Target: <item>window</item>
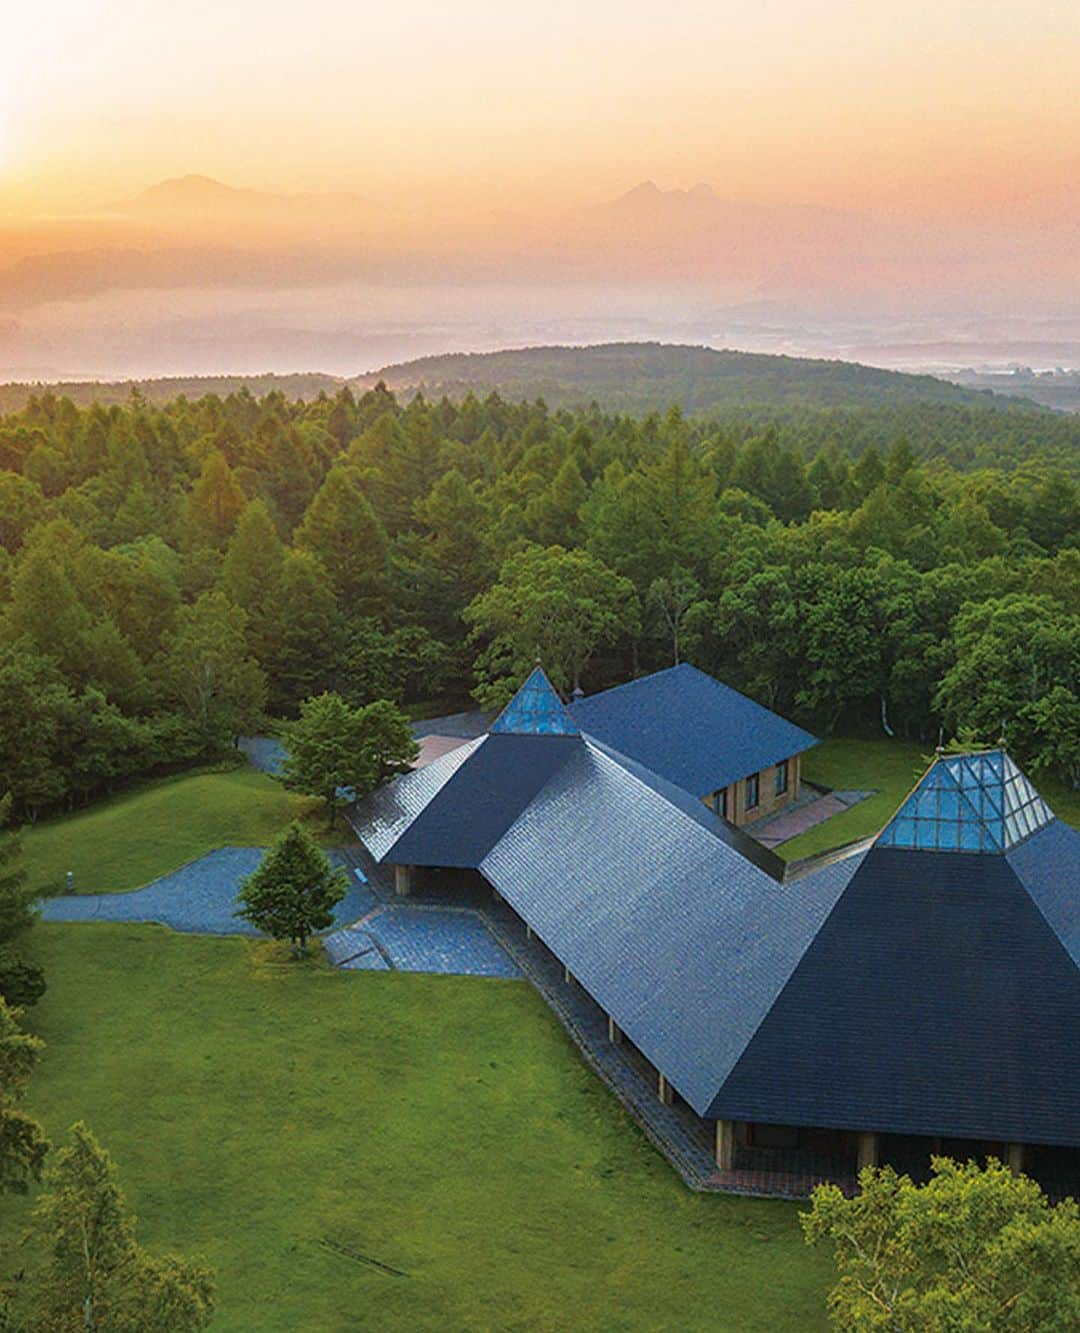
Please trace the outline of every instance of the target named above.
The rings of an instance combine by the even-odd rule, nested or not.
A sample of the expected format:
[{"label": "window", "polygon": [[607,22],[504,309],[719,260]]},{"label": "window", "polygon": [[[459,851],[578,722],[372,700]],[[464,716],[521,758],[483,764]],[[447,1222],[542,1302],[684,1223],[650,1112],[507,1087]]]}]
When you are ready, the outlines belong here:
[{"label": "window", "polygon": [[757,807],[759,803],[759,774],[755,774],[745,779],[746,805],[747,810],[753,809]]},{"label": "window", "polygon": [[716,813],[725,818],[728,818],[728,789],[724,788],[713,793],[709,799],[710,808]]},{"label": "window", "polygon": [[788,789],[789,771],[788,761],[785,760],[777,765],[775,771],[775,795],[780,796],[786,793]]}]

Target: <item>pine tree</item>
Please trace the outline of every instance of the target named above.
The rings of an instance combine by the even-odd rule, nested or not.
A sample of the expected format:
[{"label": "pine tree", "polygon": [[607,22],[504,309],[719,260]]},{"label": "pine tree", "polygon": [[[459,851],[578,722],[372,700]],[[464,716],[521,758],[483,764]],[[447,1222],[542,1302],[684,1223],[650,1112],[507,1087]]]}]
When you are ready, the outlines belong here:
[{"label": "pine tree", "polygon": [[313,933],[333,924],[333,908],[344,896],[348,884],[344,869],[334,869],[311,835],[299,823],[293,822],[283,832],[265,855],[257,870],[242,883],[239,896],[241,906],[236,915],[276,939],[292,941],[294,957],[306,957],[308,940]]},{"label": "pine tree", "polygon": [[245,497],[224,455],[215,450],[208,455],[188,499],[188,522],[192,537],[197,541],[213,546],[220,546],[227,540],[245,504]]},{"label": "pine tree", "polygon": [[27,873],[21,865],[22,846],[18,830],[8,827],[12,808],[12,795],[9,791],[0,800],[0,944],[8,941],[31,925],[36,918],[37,890],[28,883]]},{"label": "pine tree", "polygon": [[282,635],[281,608],[284,547],[264,503],[256,499],[247,505],[227,546],[221,573],[220,587],[232,603],[242,609],[248,618],[247,637],[253,655],[264,668],[271,662]]},{"label": "pine tree", "polygon": [[387,560],[386,535],[359,483],[359,476],[352,468],[340,464],[331,469],[308,509],[295,535],[295,546],[312,552],[320,559],[330,578],[343,608],[350,614],[374,609],[383,594]]},{"label": "pine tree", "polygon": [[27,1193],[30,1182],[38,1179],[49,1146],[41,1126],[19,1108],[18,1103],[24,1092],[26,1083],[44,1047],[40,1039],[26,1033],[19,1027],[16,1012],[0,997],[0,1193]]},{"label": "pine tree", "polygon": [[302,700],[331,686],[344,644],[344,626],[328,575],[317,557],[306,550],[288,551],[282,566],[279,640],[272,647],[270,667],[271,699],[275,713],[293,714]]}]

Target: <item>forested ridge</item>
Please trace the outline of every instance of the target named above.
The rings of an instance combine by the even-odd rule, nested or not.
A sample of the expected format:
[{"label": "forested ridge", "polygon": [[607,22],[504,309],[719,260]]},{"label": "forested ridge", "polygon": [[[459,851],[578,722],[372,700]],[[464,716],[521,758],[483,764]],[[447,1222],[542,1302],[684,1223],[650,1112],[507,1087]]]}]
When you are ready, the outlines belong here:
[{"label": "forested ridge", "polygon": [[553,407],[587,406],[593,399],[606,410],[646,412],[662,404],[677,404],[687,415],[751,404],[779,407],[883,407],[904,404],[940,404],[989,411],[1043,411],[1034,404],[981,389],[960,386],[932,375],[895,371],[848,361],[739,351],[681,344],[618,342],[588,346],[542,346],[483,353],[455,353],[429,356],[390,366],[356,381],[354,388],[368,388],[380,379],[393,390],[421,388],[430,396],[497,391],[509,399],[542,397]]},{"label": "forested ridge", "polygon": [[[0,421],[0,780],[23,818],[88,800],[129,777],[211,759],[268,717],[294,717],[304,699],[333,689],[354,707],[382,698],[433,709],[503,702],[539,653],[558,688],[592,691],[683,657],[818,731],[873,730],[936,740],[939,730],[994,743],[1001,734],[1024,761],[1080,778],[1080,499],[1047,414],[1026,415],[1050,429],[985,451],[982,413],[971,413],[948,451],[876,408],[846,408],[852,435],[824,431],[805,455],[774,422],[758,414],[685,418],[678,409],[638,416],[509,402],[498,395],[400,402],[380,384],[357,396],[349,388],[305,402],[244,391],[153,404],[134,394],[123,404],[79,408],[66,398],[42,394]],[[814,421],[816,409],[790,409],[792,420]]]}]

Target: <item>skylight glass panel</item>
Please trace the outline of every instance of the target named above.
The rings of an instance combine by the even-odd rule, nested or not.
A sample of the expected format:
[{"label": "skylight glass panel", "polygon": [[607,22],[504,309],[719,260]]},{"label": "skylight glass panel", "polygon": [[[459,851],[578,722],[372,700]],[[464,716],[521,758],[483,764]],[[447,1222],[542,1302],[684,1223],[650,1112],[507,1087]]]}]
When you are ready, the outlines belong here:
[{"label": "skylight glass panel", "polygon": [[579,731],[541,668],[537,666],[490,728],[492,733],[547,735],[578,735]]},{"label": "skylight glass panel", "polygon": [[1006,753],[999,750],[982,753],[938,758],[879,838],[878,845],[925,850],[945,850],[1001,852],[1009,849],[1054,819],[1052,812]]}]

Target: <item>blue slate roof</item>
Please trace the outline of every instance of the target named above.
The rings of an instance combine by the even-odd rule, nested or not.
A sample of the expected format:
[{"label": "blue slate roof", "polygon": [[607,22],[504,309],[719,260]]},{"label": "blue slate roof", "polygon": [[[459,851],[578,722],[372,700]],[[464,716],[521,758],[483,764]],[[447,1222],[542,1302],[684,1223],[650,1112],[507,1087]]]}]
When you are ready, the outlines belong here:
[{"label": "blue slate roof", "polygon": [[694,795],[702,797],[818,744],[816,737],[690,665],[684,663],[571,703],[569,714],[582,731],[607,744]]},{"label": "blue slate roof", "polygon": [[[865,857],[709,1108],[708,1114],[723,1118],[1013,1142],[1080,1145],[1080,972],[1006,855],[944,851],[928,857],[915,850],[876,845]],[[1037,863],[1056,852],[1052,825],[1026,844],[1027,856]],[[1067,866],[1057,862],[1075,898],[1080,874],[1076,843]]]},{"label": "blue slate roof", "polygon": [[683,809],[590,739],[535,798],[480,864],[483,874],[692,1106],[706,1112],[725,1074],[733,1066],[851,873],[849,865],[793,887],[785,887],[726,843],[722,821],[701,807],[701,814]]},{"label": "blue slate roof", "polygon": [[383,860],[396,842],[413,822],[427,807],[458,770],[483,742],[484,737],[480,737],[445,754],[429,764],[398,777],[364,798],[352,807],[349,818],[360,833],[365,846],[376,860]]},{"label": "blue slate roof", "polygon": [[726,843],[746,859],[778,881],[783,879],[787,868],[784,860],[738,827],[719,816],[699,798],[692,795],[625,755],[589,736],[588,741],[602,752],[614,759],[619,765],[689,817]]},{"label": "blue slate roof", "polygon": [[[1080,1144],[1080,850],[1080,834],[1051,817],[1018,770],[1000,753],[936,762],[877,842],[785,877],[747,853],[738,835],[684,790],[591,736],[500,733],[482,737],[373,795],[357,830],[377,857],[401,863],[472,866],[481,872],[696,1111],[706,1117],[1028,1143]],[[900,817],[936,823],[932,838],[917,831],[908,845],[896,845]]]},{"label": "blue slate roof", "polygon": [[[403,775],[354,809],[352,819],[376,860],[405,865],[474,868],[542,786],[564,765],[574,750],[582,744],[579,737],[490,734],[449,753],[426,767]],[[444,768],[435,778],[430,773],[438,765]]]},{"label": "blue slate roof", "polygon": [[1056,819],[1043,830],[1008,853],[1006,859],[1074,963],[1080,968],[1080,831]]},{"label": "blue slate roof", "polygon": [[1080,834],[1058,821],[1011,759],[1001,750],[938,758],[867,853],[860,855],[855,873],[710,1107],[709,1115],[726,1118],[1033,1143],[1080,1144],[1080,975]]}]

